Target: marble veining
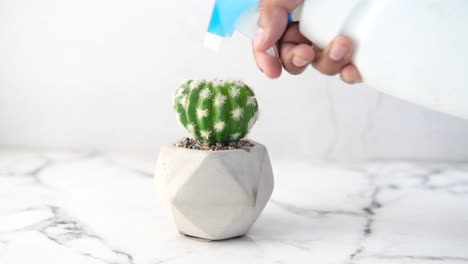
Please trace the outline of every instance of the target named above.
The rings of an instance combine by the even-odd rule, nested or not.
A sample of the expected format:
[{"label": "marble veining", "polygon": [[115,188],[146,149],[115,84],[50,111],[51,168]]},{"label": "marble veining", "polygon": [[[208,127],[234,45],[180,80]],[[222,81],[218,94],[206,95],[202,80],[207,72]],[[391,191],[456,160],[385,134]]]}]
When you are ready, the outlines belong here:
[{"label": "marble veining", "polygon": [[205,242],[185,237],[177,233],[166,210],[158,202],[152,177],[155,157],[131,157],[91,152],[44,152],[1,150],[0,155],[0,264],[30,263],[142,263],[146,264],[171,263],[333,263],[341,264],[395,263],[468,263],[468,164],[438,164],[401,162],[395,163],[378,162],[358,164],[338,164],[273,161],[276,183],[276,189],[268,206],[248,235],[241,238],[218,242]]}]

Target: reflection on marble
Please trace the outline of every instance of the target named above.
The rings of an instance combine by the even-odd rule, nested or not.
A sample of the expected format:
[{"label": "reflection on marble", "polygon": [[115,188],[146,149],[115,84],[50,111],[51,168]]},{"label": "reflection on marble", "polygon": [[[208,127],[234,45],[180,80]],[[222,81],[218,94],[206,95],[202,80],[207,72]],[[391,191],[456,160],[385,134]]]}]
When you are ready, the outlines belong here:
[{"label": "reflection on marble", "polygon": [[456,164],[375,163],[348,165],[282,162],[273,162],[275,172],[276,188],[271,201],[248,235],[238,239],[216,242],[203,242],[185,237],[177,233],[166,211],[160,207],[154,188],[152,173],[155,158],[128,157],[93,153],[55,152],[44,153],[3,150],[0,154],[0,264],[30,263],[120,263],[124,264],[193,263],[329,263],[357,264],[380,263],[386,264],[407,263],[468,263],[468,165]]}]

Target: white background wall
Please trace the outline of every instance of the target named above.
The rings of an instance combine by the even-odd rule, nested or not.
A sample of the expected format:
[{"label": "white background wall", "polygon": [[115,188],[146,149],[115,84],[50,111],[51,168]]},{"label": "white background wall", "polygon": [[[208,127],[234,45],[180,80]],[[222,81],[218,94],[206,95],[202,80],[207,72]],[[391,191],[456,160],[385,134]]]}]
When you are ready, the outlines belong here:
[{"label": "white background wall", "polygon": [[213,1],[85,0],[0,0],[0,144],[5,145],[157,153],[159,146],[185,135],[184,130],[176,123],[171,104],[172,94],[182,80],[190,78],[224,76],[241,78],[252,86],[256,91],[262,112],[260,120],[254,128],[251,137],[268,145],[273,158],[296,158],[342,160],[369,158],[435,160],[468,160],[468,122],[420,108],[378,93],[364,85],[350,86],[341,83],[338,79],[321,76],[311,69],[299,77],[284,75],[280,80],[269,80],[256,70],[248,40],[237,36],[225,46],[219,55],[203,48],[202,44]]}]

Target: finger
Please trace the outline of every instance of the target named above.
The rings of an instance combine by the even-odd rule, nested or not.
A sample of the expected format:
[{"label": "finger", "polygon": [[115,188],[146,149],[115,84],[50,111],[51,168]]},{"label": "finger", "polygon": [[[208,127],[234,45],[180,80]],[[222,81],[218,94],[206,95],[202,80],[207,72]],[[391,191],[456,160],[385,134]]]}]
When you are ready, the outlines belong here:
[{"label": "finger", "polygon": [[289,73],[296,75],[302,73],[312,62],[315,58],[315,52],[311,45],[311,42],[300,33],[297,22],[289,26],[286,32],[280,41],[280,55],[283,66]]},{"label": "finger", "polygon": [[259,6],[259,22],[258,20],[259,30],[254,43],[254,50],[258,52],[264,52],[276,44],[282,36],[287,26],[288,20],[288,13],[292,12],[296,8],[302,3],[302,0],[261,0]]},{"label": "finger", "polygon": [[282,66],[279,60],[275,57],[273,57],[263,52],[255,52],[254,50],[254,55],[257,66],[262,72],[270,78],[278,78],[281,74],[282,70]]},{"label": "finger", "polygon": [[322,73],[328,75],[332,76],[338,74],[345,65],[349,64],[352,56],[353,50],[353,45],[352,41],[347,37],[343,36],[339,36],[334,39],[326,49],[322,52],[317,53],[316,60],[313,64],[316,69]]},{"label": "finger", "polygon": [[308,45],[304,44],[297,45],[293,44],[284,44],[281,51],[282,55],[283,67],[291,74],[296,75],[300,74],[311,64],[315,57],[315,53],[312,47]]},{"label": "finger", "polygon": [[259,7],[259,30],[253,44],[253,52],[259,69],[271,78],[277,78],[281,74],[282,66],[279,60],[268,55],[266,55],[266,50],[267,50],[276,44],[283,34],[287,26],[288,21],[287,17],[289,12],[301,4],[302,0],[296,0],[292,1],[288,0],[261,0]]},{"label": "finger", "polygon": [[351,64],[347,65],[343,68],[342,69],[340,74],[343,81],[349,83],[349,84],[353,84],[362,82],[362,78],[359,72],[355,66]]}]

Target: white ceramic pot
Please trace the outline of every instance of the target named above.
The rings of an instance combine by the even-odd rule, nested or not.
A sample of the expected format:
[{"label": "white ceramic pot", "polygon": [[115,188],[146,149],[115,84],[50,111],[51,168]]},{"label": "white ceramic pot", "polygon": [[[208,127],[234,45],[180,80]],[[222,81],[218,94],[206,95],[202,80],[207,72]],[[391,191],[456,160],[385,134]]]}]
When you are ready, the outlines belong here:
[{"label": "white ceramic pot", "polygon": [[256,145],[248,149],[243,149],[216,151],[195,150],[172,146],[162,146],[158,159],[155,178],[158,190],[164,202],[171,210],[176,225],[180,232],[187,235],[212,240],[220,240],[245,235],[255,222],[267,203],[272,193],[274,184],[272,169],[266,147],[256,142],[251,142]]}]

